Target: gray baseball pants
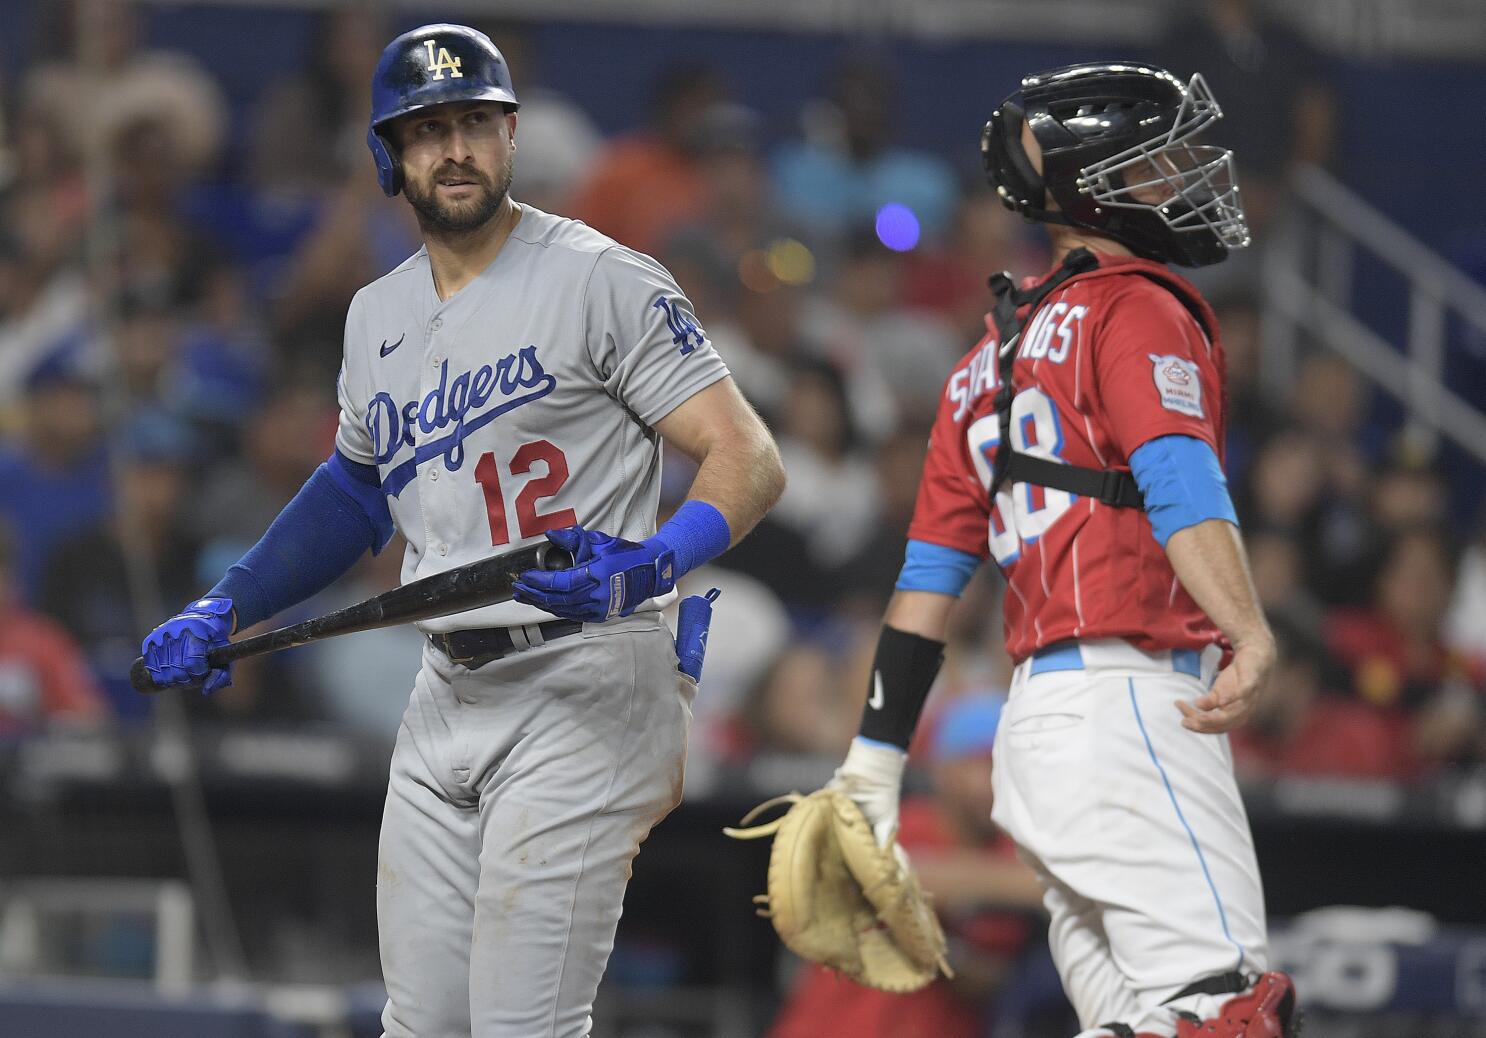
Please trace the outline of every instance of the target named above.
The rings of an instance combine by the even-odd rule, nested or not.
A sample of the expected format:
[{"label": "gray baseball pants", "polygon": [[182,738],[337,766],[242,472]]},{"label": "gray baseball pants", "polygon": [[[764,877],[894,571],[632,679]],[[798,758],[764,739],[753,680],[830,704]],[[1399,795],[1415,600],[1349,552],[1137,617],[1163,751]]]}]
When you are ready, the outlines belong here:
[{"label": "gray baseball pants", "polygon": [[377,896],[381,958],[388,999],[382,1018],[384,1038],[580,1038],[590,1032],[593,999],[613,944],[633,858],[651,829],[680,802],[694,682],[676,669],[675,642],[657,613],[607,623],[469,671],[427,646],[394,750],[380,841]]}]

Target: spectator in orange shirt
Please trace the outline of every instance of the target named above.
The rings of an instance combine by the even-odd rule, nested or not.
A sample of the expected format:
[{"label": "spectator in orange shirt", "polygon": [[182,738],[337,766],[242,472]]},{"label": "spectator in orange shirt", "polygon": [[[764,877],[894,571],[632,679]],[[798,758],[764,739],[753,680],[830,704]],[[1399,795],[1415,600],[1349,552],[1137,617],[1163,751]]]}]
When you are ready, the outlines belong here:
[{"label": "spectator in orange shirt", "polygon": [[700,216],[703,208],[704,184],[696,163],[696,150],[707,113],[723,99],[723,89],[715,73],[706,66],[678,66],[661,77],[654,92],[652,127],[617,137],[603,148],[596,161],[594,171],[574,196],[571,214],[624,245],[647,254],[657,254],[673,231]]},{"label": "spectator in orange shirt", "polygon": [[54,723],[92,726],[104,723],[108,713],[103,695],[95,681],[77,644],[57,622],[23,605],[13,578],[14,540],[6,528],[0,526],[0,737],[34,732]]},{"label": "spectator in orange shirt", "polygon": [[1004,699],[984,693],[970,693],[948,703],[933,728],[931,751],[934,796],[908,797],[901,806],[899,840],[912,857],[923,886],[932,894],[950,940],[950,960],[957,974],[954,980],[941,979],[911,994],[889,994],[859,985],[823,967],[808,964],[768,1036],[774,1038],[987,1038],[994,1001],[1033,928],[1027,912],[1040,910],[1043,893],[1033,873],[1016,858],[1013,843],[992,825],[991,748]]}]

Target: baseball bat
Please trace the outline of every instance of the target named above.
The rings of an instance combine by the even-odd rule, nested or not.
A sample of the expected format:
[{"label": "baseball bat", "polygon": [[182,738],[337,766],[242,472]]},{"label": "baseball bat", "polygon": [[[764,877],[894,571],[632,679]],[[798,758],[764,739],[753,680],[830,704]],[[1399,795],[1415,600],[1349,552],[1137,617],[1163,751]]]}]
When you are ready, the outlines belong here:
[{"label": "baseball bat", "polygon": [[[574,566],[573,554],[551,543],[542,544],[495,556],[426,577],[331,613],[213,648],[207,654],[207,663],[213,670],[238,660],[347,634],[395,626],[509,601],[515,579],[523,572],[531,569],[558,570]],[[154,694],[166,687],[155,684],[141,656],[131,667],[130,678],[135,691]]]}]

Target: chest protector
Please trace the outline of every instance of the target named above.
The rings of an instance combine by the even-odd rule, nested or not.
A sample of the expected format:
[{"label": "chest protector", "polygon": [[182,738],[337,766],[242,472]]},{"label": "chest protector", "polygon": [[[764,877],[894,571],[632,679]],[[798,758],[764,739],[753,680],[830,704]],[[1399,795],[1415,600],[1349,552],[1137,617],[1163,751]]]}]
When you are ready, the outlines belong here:
[{"label": "chest protector", "polygon": [[[991,501],[1006,482],[1020,482],[1090,497],[1112,507],[1144,509],[1143,497],[1133,475],[1125,470],[1088,468],[1049,460],[1014,450],[1011,445],[1011,409],[1017,390],[1012,377],[1021,336],[1047,297],[1074,279],[1099,271],[1098,259],[1085,248],[1070,251],[1062,265],[1047,278],[1023,291],[1006,272],[994,275],[989,283],[996,300],[991,315],[998,337],[998,373],[1000,386],[994,399],[999,429],[999,443],[993,464],[992,484],[989,493]],[[1177,278],[1156,269],[1134,268],[1120,271],[1145,277],[1173,294],[1196,321],[1210,342],[1217,343],[1216,323],[1208,306]]]}]

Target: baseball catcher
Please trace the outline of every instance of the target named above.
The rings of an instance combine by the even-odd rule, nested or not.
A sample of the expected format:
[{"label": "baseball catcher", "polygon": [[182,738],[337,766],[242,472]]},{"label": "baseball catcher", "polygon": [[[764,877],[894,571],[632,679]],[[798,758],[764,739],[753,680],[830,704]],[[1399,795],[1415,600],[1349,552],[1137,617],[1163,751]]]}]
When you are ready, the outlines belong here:
[{"label": "baseball catcher", "polygon": [[[1274,640],[1255,596],[1222,466],[1225,421],[1224,358],[1218,322],[1198,291],[1166,265],[1208,266],[1250,242],[1228,150],[1196,142],[1222,115],[1200,74],[1187,79],[1142,63],[1080,64],[1032,75],[993,112],[980,142],[988,178],[1007,207],[1048,227],[1055,263],[1044,275],[1021,282],[997,274],[986,334],[949,373],[935,420],[902,570],[885,616],[859,735],[827,789],[798,802],[779,826],[769,878],[769,910],[790,947],[869,982],[914,983],[932,976],[939,954],[921,897],[893,847],[905,752],[939,667],[950,609],[979,564],[992,558],[1005,579],[1004,634],[1016,670],[995,741],[993,817],[1043,883],[1053,957],[1087,1038],[1293,1038],[1299,1026],[1292,980],[1269,969],[1263,898],[1253,846],[1224,733],[1246,720],[1274,660]],[[886,866],[865,874],[850,866],[855,832],[871,830]]]}]

